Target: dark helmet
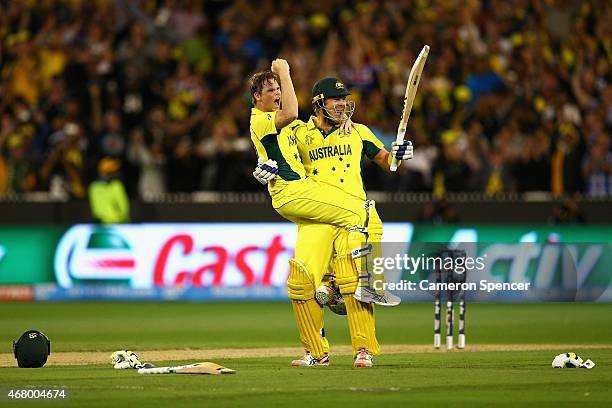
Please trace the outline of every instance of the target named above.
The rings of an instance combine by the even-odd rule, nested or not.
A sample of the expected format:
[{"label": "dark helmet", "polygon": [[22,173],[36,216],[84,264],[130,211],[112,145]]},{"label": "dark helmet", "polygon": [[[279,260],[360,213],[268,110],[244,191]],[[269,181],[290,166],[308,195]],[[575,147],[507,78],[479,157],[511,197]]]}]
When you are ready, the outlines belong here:
[{"label": "dark helmet", "polygon": [[14,355],[20,368],[38,368],[44,366],[50,353],[50,339],[42,333],[36,330],[29,330],[24,333],[21,336],[17,341],[13,341],[13,347]]},{"label": "dark helmet", "polygon": [[333,77],[325,77],[316,82],[312,90],[312,103],[316,105],[319,100],[323,100],[326,98],[347,96],[352,94],[346,89],[345,84],[337,78]]}]

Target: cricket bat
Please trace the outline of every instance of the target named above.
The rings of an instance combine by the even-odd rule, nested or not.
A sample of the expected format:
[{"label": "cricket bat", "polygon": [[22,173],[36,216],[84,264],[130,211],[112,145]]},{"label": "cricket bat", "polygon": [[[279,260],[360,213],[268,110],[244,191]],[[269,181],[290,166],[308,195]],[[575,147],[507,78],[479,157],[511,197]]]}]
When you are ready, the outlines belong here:
[{"label": "cricket bat", "polygon": [[188,365],[166,367],[142,368],[138,370],[138,374],[170,374],[174,373],[179,374],[196,374],[211,375],[230,374],[234,374],[235,370],[210,362],[201,362]]},{"label": "cricket bat", "polygon": [[[407,123],[410,115],[420,79],[429,51],[430,47],[426,44],[419,54],[410,72],[407,84],[404,100],[404,106],[397,133],[396,142],[399,143],[403,142],[406,131]],[[396,171],[399,163],[397,159],[393,158],[390,167],[390,171]]]}]

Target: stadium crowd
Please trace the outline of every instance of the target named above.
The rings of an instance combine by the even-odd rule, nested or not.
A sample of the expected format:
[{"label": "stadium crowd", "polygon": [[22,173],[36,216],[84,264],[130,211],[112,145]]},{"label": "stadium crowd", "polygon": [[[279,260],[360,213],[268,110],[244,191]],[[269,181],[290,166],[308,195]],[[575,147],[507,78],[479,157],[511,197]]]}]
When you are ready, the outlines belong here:
[{"label": "stadium crowd", "polygon": [[281,56],[289,61],[300,105],[300,117],[306,120],[311,112],[311,87],[321,76],[336,75],[346,82],[357,105],[354,120],[368,125],[388,147],[396,134],[407,77],[415,57],[425,43],[432,47],[407,132],[415,146],[415,158],[403,164],[397,177],[390,177],[370,164],[363,165],[366,185],[369,190],[444,192],[477,191],[493,195],[500,192],[549,191],[557,195],[578,192],[597,197],[612,196],[612,89],[610,65],[612,61],[612,2],[596,0],[362,1],[328,0],[324,2],[297,1],[97,0],[0,1],[0,195],[46,190],[59,197],[85,199],[88,184],[96,179],[99,161],[109,157],[121,160],[121,178],[130,196],[146,198],[167,192],[218,191],[254,191],[263,188],[250,176],[256,161],[248,130],[250,100],[245,84],[250,73],[267,68],[274,57]]}]

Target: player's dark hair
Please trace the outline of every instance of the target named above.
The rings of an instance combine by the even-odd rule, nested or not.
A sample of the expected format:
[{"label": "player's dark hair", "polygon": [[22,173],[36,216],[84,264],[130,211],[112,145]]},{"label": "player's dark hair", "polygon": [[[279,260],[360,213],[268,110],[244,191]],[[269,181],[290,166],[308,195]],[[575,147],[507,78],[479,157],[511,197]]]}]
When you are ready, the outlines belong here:
[{"label": "player's dark hair", "polygon": [[251,76],[248,83],[249,83],[250,93],[253,105],[255,105],[255,93],[261,93],[263,89],[264,84],[271,80],[275,80],[280,86],[281,81],[279,75],[269,70],[260,72],[256,73]]}]

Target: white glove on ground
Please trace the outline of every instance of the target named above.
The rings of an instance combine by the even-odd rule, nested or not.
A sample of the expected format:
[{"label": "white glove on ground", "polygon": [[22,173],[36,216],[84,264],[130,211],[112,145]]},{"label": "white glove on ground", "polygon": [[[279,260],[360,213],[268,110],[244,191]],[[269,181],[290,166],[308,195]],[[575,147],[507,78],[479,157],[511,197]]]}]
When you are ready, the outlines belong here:
[{"label": "white glove on ground", "polygon": [[552,363],[552,368],[584,368],[591,369],[596,365],[589,359],[583,362],[583,359],[575,353],[562,353],[555,357]]},{"label": "white glove on ground", "polygon": [[132,368],[137,369],[155,367],[150,363],[142,363],[134,352],[129,350],[120,350],[112,353],[110,357],[115,369],[127,369]]}]

